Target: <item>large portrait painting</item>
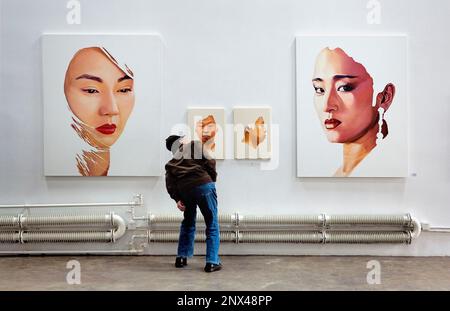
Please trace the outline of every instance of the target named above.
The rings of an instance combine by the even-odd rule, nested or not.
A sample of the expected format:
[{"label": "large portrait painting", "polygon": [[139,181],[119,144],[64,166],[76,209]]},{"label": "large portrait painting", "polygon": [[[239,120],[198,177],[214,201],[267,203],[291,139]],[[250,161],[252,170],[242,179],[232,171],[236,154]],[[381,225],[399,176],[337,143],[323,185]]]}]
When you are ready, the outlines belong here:
[{"label": "large portrait painting", "polygon": [[298,36],[296,40],[297,116],[297,177],[406,177],[408,169],[408,122],[407,89],[407,36]]},{"label": "large portrait painting", "polygon": [[44,146],[45,176],[159,176],[161,171],[160,149],[161,89],[161,73],[162,47],[160,37],[156,35],[135,34],[105,35],[47,34],[42,36],[44,121]]}]

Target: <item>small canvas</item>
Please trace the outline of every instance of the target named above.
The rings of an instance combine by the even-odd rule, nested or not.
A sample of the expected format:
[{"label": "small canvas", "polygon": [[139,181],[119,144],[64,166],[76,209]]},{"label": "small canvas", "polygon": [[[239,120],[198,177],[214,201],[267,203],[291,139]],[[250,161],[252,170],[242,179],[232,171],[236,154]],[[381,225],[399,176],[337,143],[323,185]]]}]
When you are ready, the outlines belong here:
[{"label": "small canvas", "polygon": [[224,132],[225,130],[225,108],[198,108],[192,107],[188,109],[187,117],[188,119],[188,124],[190,131],[190,138],[193,140],[200,141],[212,151],[212,157],[216,159],[224,159],[225,153],[224,154],[225,138]]},{"label": "small canvas", "polygon": [[296,38],[297,138],[297,177],[405,177],[408,173],[408,132],[407,69],[407,37],[403,35],[381,36],[327,36],[305,35]]},{"label": "small canvas", "polygon": [[236,107],[233,109],[234,123],[235,159],[271,159],[271,107]]},{"label": "small canvas", "polygon": [[150,34],[46,34],[42,36],[44,121],[44,176],[160,176],[162,168],[160,154],[162,144],[160,134],[161,108],[162,44],[159,36]]}]

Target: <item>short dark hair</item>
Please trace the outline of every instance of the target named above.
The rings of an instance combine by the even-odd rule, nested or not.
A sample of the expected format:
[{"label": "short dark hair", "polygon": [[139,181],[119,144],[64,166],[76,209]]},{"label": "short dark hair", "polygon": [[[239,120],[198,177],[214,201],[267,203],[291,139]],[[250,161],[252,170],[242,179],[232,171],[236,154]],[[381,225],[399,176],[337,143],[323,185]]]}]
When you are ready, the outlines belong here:
[{"label": "short dark hair", "polygon": [[172,147],[173,143],[174,143],[183,136],[175,135],[170,135],[170,136],[166,138],[166,146],[167,150],[172,151]]}]

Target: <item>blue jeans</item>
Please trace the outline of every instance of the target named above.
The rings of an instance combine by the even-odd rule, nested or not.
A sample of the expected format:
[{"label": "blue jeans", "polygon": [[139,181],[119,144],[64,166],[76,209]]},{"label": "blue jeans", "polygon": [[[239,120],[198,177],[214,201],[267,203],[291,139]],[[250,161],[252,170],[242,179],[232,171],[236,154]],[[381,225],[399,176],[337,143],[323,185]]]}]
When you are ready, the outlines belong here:
[{"label": "blue jeans", "polygon": [[184,219],[181,224],[177,255],[180,257],[192,257],[194,252],[194,243],[195,239],[197,206],[199,207],[205,221],[206,227],[206,263],[219,264],[220,260],[218,255],[220,243],[220,235],[217,208],[217,195],[215,185],[212,181],[211,183],[201,185],[194,188],[189,192],[181,194],[183,203],[185,204]]}]

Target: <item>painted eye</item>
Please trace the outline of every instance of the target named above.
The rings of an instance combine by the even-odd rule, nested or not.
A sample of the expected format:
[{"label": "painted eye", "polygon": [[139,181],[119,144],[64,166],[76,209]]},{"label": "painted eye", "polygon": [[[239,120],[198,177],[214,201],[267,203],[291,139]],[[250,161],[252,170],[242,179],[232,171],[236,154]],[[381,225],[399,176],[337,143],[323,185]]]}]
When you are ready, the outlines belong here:
[{"label": "painted eye", "polygon": [[315,87],[314,85],[315,93],[319,95],[323,95],[325,92],[326,91],[322,88],[318,87]]},{"label": "painted eye", "polygon": [[89,94],[92,94],[99,93],[96,89],[90,88],[86,89],[83,89],[83,92],[85,92]]},{"label": "painted eye", "polygon": [[355,88],[351,85],[343,85],[339,87],[338,86],[338,91],[343,92],[349,92],[353,90]]},{"label": "painted eye", "polygon": [[118,92],[123,93],[127,93],[132,91],[132,89],[130,88],[122,88],[124,89],[119,89]]}]

